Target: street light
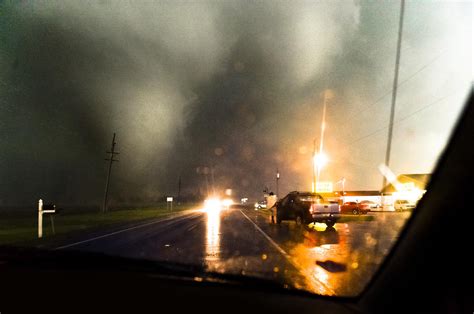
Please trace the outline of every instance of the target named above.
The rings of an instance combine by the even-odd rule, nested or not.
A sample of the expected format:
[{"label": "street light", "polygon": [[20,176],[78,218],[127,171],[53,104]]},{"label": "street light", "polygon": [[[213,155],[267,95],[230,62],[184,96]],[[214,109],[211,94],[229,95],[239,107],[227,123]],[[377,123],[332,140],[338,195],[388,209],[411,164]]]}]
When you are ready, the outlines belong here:
[{"label": "street light", "polygon": [[[321,124],[321,133],[319,147],[319,152],[320,153],[316,154],[316,141],[314,141],[313,162],[313,191],[316,192],[317,190],[317,185],[319,180],[320,172],[322,168],[327,162],[327,157],[324,153],[323,148],[324,140],[324,136],[326,128],[326,110],[328,98],[332,97],[332,92],[327,89],[324,93],[323,112]],[[315,173],[315,166],[317,170],[317,174],[315,177],[314,171]]]},{"label": "street light", "polygon": [[326,154],[324,153],[319,153],[314,156],[314,162],[317,168],[321,169],[322,168],[327,164],[328,160],[328,158]]},{"label": "street light", "polygon": [[318,185],[321,170],[327,163],[328,162],[328,158],[326,154],[324,152],[320,152],[320,153],[314,155],[313,160],[314,165],[316,169],[317,175],[316,174],[315,186],[314,188],[317,193],[317,183]]},{"label": "street light", "polygon": [[276,179],[276,194],[277,198],[279,194],[279,182],[280,174],[277,168]]}]

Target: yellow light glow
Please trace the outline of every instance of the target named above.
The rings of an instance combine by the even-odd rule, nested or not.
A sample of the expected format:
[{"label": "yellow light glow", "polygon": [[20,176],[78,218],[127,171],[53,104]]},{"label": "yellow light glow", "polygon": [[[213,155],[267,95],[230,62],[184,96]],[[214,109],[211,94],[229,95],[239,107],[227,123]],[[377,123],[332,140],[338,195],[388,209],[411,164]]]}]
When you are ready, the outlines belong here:
[{"label": "yellow light glow", "polygon": [[315,222],[313,225],[313,228],[318,231],[325,231],[327,227],[328,226],[324,223]]},{"label": "yellow light glow", "polygon": [[232,205],[234,204],[233,200],[229,198],[228,199],[224,199],[222,202],[222,205],[227,208],[228,208]]},{"label": "yellow light glow", "polygon": [[327,155],[323,152],[317,154],[313,156],[314,160],[314,163],[316,167],[321,169],[322,168],[327,164],[328,160],[328,159]]},{"label": "yellow light glow", "polygon": [[211,205],[211,208],[217,208],[217,210],[213,209],[207,211],[206,234],[206,241],[205,245],[206,251],[206,255],[205,259],[209,267],[214,266],[213,264],[219,260],[220,250],[220,217],[221,213],[220,210],[220,206],[215,207]]},{"label": "yellow light glow", "polygon": [[411,203],[416,204],[421,198],[426,191],[424,190],[419,189],[415,187],[411,190],[405,190],[397,191],[393,193],[393,198],[396,200],[406,200],[410,202]]},{"label": "yellow light glow", "polygon": [[220,200],[216,198],[209,198],[211,199],[206,199],[204,203],[204,210],[208,212],[211,211],[217,211],[217,212],[221,210],[222,204]]}]

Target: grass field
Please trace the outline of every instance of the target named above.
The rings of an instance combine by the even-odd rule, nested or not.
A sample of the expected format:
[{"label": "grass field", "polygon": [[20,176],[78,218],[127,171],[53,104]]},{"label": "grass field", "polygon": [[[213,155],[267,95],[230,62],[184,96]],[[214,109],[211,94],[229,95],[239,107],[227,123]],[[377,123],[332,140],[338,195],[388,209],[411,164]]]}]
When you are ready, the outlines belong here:
[{"label": "grass field", "polygon": [[336,222],[342,223],[354,221],[372,221],[376,218],[372,215],[352,215],[348,214],[350,215],[341,215],[340,219]]},{"label": "grass field", "polygon": [[37,212],[35,211],[28,213],[23,212],[17,215],[10,213],[0,216],[0,245],[35,246],[42,242],[67,236],[67,234],[83,231],[88,231],[104,229],[116,225],[138,222],[165,216],[181,211],[195,208],[198,204],[183,204],[173,206],[173,212],[166,208],[166,204],[156,207],[123,209],[110,211],[105,214],[98,212],[65,211],[54,215],[55,234],[52,233],[52,228],[50,215],[43,215],[43,240],[37,239]]}]

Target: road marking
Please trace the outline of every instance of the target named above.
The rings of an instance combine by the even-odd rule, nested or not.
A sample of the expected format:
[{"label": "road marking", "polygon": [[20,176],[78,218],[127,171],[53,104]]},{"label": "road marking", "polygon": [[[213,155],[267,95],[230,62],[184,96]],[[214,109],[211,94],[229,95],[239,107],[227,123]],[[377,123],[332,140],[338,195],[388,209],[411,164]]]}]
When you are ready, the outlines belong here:
[{"label": "road marking", "polygon": [[257,225],[241,210],[240,211],[245,218],[252,223],[257,230],[280,252],[283,255],[293,264],[291,260],[290,261],[290,256],[269,236]]},{"label": "road marking", "polygon": [[194,225],[187,229],[187,231],[190,231],[196,228],[197,226],[197,224],[194,224]]},{"label": "road marking", "polygon": [[[186,213],[182,216],[178,215],[176,216],[166,218],[138,225],[120,230],[114,232],[99,236],[84,240],[65,245],[58,247],[57,247],[52,250],[59,250],[79,245],[85,243],[108,237],[125,232],[132,230],[138,229],[144,227],[162,222],[170,221],[171,220],[175,219],[172,223],[178,222],[187,218],[189,218],[185,215],[192,215],[192,213]],[[177,216],[181,219],[176,219],[177,217]]]},{"label": "road marking", "polygon": [[334,290],[329,287],[318,279],[313,276],[295,262],[289,254],[283,249],[267,234],[250,218],[241,210],[240,211],[245,218],[254,225],[254,226],[282,255],[286,258],[288,262],[300,272],[307,280],[312,280],[310,279],[316,280],[318,284],[319,284],[326,289],[326,292],[328,292],[334,295],[336,294]]}]

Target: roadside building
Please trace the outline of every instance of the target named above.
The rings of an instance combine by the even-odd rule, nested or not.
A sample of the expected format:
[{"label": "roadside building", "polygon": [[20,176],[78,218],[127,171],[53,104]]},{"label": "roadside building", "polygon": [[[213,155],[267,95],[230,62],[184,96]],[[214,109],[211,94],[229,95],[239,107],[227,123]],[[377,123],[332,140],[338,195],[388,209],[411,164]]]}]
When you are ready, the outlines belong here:
[{"label": "roadside building", "polygon": [[431,174],[425,174],[402,174],[397,177],[395,181],[390,183],[383,188],[381,192],[382,198],[382,203],[385,210],[394,211],[394,203],[398,200],[405,200],[412,204],[416,204],[426,191],[427,185],[431,177]]},{"label": "roadside building", "polygon": [[336,191],[329,193],[320,193],[322,196],[330,201],[336,201],[341,204],[345,202],[353,202],[370,201],[376,204],[381,204],[381,196],[380,191],[374,190],[360,190],[356,191]]},{"label": "roadside building", "polygon": [[406,201],[410,204],[416,204],[426,191],[427,185],[431,177],[431,174],[424,173],[422,174],[401,174],[397,176],[395,180],[384,187],[381,191],[375,190],[330,191],[324,192],[318,192],[321,196],[330,201],[334,201],[342,204],[345,202],[355,202],[359,203],[365,201],[373,202],[378,205],[372,210],[395,211],[394,204],[397,200]]}]

